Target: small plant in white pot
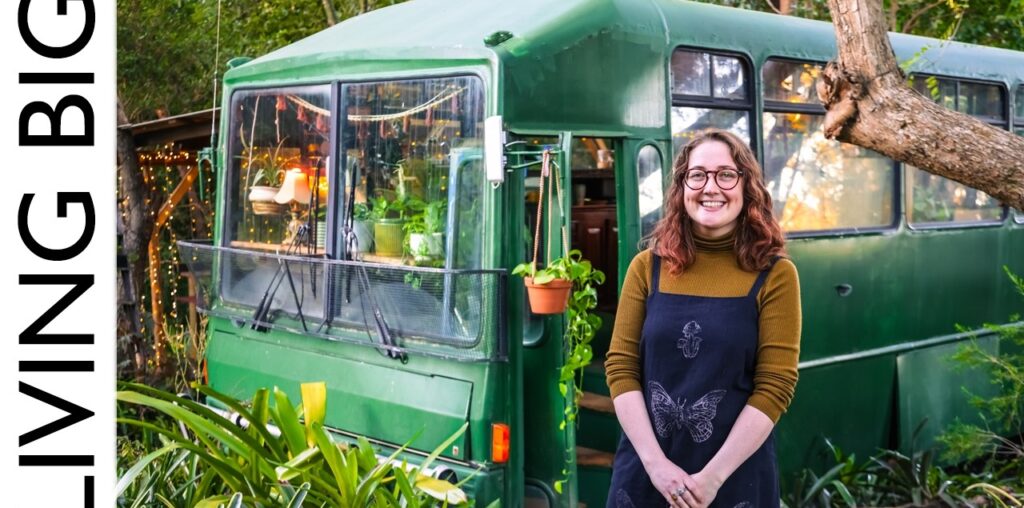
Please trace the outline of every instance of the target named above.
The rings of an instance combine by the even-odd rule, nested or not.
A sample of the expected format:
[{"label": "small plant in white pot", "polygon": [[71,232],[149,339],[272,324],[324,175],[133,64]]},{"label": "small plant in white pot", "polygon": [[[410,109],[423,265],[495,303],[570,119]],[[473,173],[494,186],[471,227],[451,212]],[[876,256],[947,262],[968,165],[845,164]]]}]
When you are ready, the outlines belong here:
[{"label": "small plant in white pot", "polygon": [[284,179],[286,168],[292,161],[284,158],[280,155],[282,146],[285,140],[281,139],[277,146],[272,154],[265,152],[260,156],[254,156],[251,149],[249,159],[246,163],[247,167],[258,167],[252,179],[247,198],[252,204],[254,215],[281,215],[288,209],[286,205],[277,203],[274,199],[279,191]]},{"label": "small plant in white pot", "polygon": [[445,219],[447,203],[443,199],[425,204],[417,213],[411,215],[405,226],[408,237],[409,248],[416,261],[427,261],[442,258],[444,254],[444,237]]}]

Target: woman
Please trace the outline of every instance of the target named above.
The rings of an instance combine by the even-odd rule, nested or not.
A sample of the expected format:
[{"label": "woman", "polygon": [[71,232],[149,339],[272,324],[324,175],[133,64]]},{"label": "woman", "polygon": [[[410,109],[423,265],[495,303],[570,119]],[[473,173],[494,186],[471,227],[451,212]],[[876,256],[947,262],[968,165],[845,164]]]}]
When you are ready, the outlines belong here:
[{"label": "woman", "polygon": [[772,429],[791,400],[796,383],[801,319],[798,275],[795,267],[784,255],[784,237],[772,214],[772,202],[754,154],[740,138],[724,130],[707,130],[696,135],[677,156],[663,217],[652,234],[653,247],[636,255],[627,271],[605,368],[616,412],[625,435],[616,454],[608,506],[614,508],[661,506],[687,507],[779,507],[778,479]]}]

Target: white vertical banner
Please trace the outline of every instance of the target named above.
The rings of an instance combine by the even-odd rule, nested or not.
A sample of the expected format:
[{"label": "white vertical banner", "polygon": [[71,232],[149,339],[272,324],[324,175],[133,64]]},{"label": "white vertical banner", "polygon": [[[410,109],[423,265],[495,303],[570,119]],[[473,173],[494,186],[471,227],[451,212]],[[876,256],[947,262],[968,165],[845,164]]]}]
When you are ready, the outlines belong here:
[{"label": "white vertical banner", "polygon": [[1,129],[3,169],[0,231],[3,273],[0,355],[3,429],[0,439],[0,477],[6,487],[2,505],[14,507],[113,507],[115,436],[115,197],[116,175],[115,132],[115,3],[89,0],[16,0],[4,3],[5,29],[0,32],[4,54]]}]

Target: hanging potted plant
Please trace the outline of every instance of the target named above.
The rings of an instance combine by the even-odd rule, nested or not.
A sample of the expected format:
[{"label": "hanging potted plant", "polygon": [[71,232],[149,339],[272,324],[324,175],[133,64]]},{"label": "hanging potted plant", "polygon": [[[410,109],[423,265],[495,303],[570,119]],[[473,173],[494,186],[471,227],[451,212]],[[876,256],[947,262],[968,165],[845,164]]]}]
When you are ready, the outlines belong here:
[{"label": "hanging potted plant", "polygon": [[545,268],[537,269],[536,262],[521,263],[514,268],[512,274],[523,276],[532,312],[536,314],[560,314],[565,312],[568,307],[574,284],[581,289],[593,289],[593,285],[604,283],[604,273],[592,268],[590,261],[582,259],[582,253],[574,248],[565,256],[553,260]]},{"label": "hanging potted plant", "polygon": [[[545,149],[542,153],[542,162],[536,226],[532,261],[517,265],[511,273],[523,276],[532,311],[537,314],[565,314],[565,329],[563,337],[563,359],[557,388],[567,403],[558,429],[563,432],[577,418],[582,393],[583,369],[593,360],[592,340],[602,325],[602,318],[592,313],[597,305],[597,286],[605,282],[605,273],[593,268],[591,263],[583,258],[580,250],[569,250],[564,257],[550,259],[550,249],[546,266],[538,269],[537,261],[543,215],[543,202],[554,200],[553,191],[557,192],[557,201],[560,214],[564,217],[562,193],[557,164],[551,162],[551,150]],[[563,486],[569,479],[575,450],[566,450],[563,478],[554,483],[554,489],[561,494]],[[567,250],[569,246],[565,223],[561,221],[559,239]],[[549,231],[554,229],[553,218],[548,213]]]}]

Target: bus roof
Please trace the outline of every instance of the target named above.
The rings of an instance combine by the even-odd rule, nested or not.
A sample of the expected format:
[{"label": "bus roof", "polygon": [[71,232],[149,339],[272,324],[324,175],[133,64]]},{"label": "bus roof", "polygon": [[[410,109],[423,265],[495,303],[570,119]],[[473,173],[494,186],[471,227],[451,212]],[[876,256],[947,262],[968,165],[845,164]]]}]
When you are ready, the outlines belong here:
[{"label": "bus roof", "polygon": [[[738,51],[750,54],[756,63],[771,55],[825,61],[835,56],[834,32],[830,23],[680,0],[521,0],[513,3],[497,0],[477,0],[454,5],[448,0],[415,0],[360,15],[268,54],[228,73],[229,80],[313,66],[333,70],[347,69],[363,61],[484,61],[499,58],[530,57],[541,63],[544,55],[596,40],[598,34],[612,35],[611,43],[661,46],[661,55],[678,45]],[[891,39],[899,60],[906,60],[925,48],[923,55],[912,68],[916,71],[1013,82],[1024,82],[1024,53],[893,33]],[[491,49],[483,39],[496,31],[509,31],[514,37],[498,46],[505,51]]]}]

